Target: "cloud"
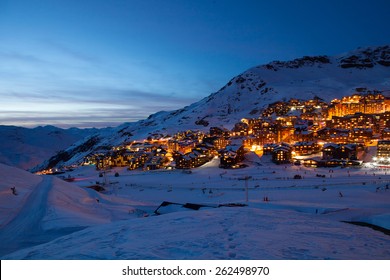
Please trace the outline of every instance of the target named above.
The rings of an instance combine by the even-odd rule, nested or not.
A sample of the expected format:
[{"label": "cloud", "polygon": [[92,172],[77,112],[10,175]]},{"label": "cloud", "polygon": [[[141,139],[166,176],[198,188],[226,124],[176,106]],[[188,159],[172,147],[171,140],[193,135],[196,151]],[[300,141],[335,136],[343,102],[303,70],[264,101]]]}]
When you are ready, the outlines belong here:
[{"label": "cloud", "polygon": [[91,55],[84,52],[74,47],[70,47],[64,44],[57,41],[49,40],[45,40],[44,43],[51,49],[52,49],[56,50],[60,52],[64,55],[75,59],[81,61],[88,63],[100,63],[101,59],[96,56]]},{"label": "cloud", "polygon": [[0,58],[3,64],[5,60],[6,62],[15,61],[26,63],[37,63],[41,64],[50,63],[46,60],[40,57],[35,55],[27,54],[15,51],[4,51],[0,50]]},{"label": "cloud", "polygon": [[50,124],[64,128],[73,127],[98,127],[117,126],[125,122],[131,122],[139,120],[137,119],[126,117],[121,111],[117,112],[110,112],[107,114],[99,114],[90,112],[86,114],[81,114],[77,115],[71,114],[65,114],[61,112],[55,113],[27,111],[25,112],[10,112],[5,116],[0,113],[0,125],[12,125],[28,127],[33,127]]},{"label": "cloud", "polygon": [[56,100],[62,100],[62,102],[78,103],[79,104],[83,103],[87,107],[90,105],[104,104],[108,107],[113,106],[130,104],[134,107],[142,107],[153,104],[158,104],[169,107],[173,110],[179,107],[188,105],[190,103],[196,101],[194,97],[191,97],[174,94],[155,93],[133,89],[121,89],[109,88],[92,87],[80,90],[76,89],[72,90],[46,90],[42,91],[41,96],[37,97],[35,94],[31,95],[33,98],[42,98],[47,102],[51,101],[56,102]]},{"label": "cloud", "polygon": [[105,88],[105,89],[92,88],[83,90],[60,90],[54,93],[50,93],[45,91],[37,93],[11,92],[2,95],[7,101],[4,106],[0,109],[0,124],[10,124],[24,126],[33,126],[50,124],[62,127],[70,127],[74,126],[81,127],[104,127],[108,125],[118,125],[124,122],[133,122],[145,118],[151,114],[160,111],[168,111],[178,109],[196,101],[192,98],[171,94],[160,94],[128,89],[121,90]]},{"label": "cloud", "polygon": [[51,124],[63,127],[84,125],[88,123],[100,127],[106,124],[117,124],[139,120],[159,111],[167,111],[179,109],[201,99],[195,92],[203,92],[200,78],[190,73],[185,74],[176,68],[174,72],[160,63],[152,60],[142,60],[132,59],[120,61],[111,60],[105,63],[97,56],[79,50],[75,47],[52,41],[46,41],[46,48],[40,48],[35,45],[29,49],[17,48],[13,50],[0,45],[0,58],[3,62],[0,66],[0,100],[2,105],[0,109],[0,124],[10,124],[28,126]]}]

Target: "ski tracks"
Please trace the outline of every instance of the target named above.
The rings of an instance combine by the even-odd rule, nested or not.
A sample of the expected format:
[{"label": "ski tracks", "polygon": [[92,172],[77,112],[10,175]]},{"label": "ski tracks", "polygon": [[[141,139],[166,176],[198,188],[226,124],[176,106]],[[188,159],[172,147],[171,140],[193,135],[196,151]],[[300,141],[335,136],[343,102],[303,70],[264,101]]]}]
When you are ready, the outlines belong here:
[{"label": "ski tracks", "polygon": [[45,235],[41,225],[42,220],[46,213],[48,206],[48,201],[49,193],[53,185],[51,176],[43,176],[42,180],[29,195],[19,213],[7,224],[1,229],[0,234],[1,245],[0,248],[0,257],[21,249],[46,242],[51,239],[50,236]]}]

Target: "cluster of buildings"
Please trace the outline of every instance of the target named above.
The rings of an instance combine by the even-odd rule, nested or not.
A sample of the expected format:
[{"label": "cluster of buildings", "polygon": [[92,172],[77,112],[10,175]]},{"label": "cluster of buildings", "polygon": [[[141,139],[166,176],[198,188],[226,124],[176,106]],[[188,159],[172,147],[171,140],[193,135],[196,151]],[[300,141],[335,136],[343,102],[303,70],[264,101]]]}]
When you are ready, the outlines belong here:
[{"label": "cluster of buildings", "polygon": [[375,158],[378,162],[390,162],[390,100],[386,98],[379,92],[371,92],[366,90],[365,93],[359,92],[353,95],[345,97],[340,100],[334,100],[329,104],[318,98],[304,101],[296,99],[291,99],[286,102],[277,102],[269,105],[258,118],[246,118],[237,123],[230,130],[222,127],[211,127],[208,132],[194,131],[184,131],[167,137],[136,142],[127,143],[120,147],[114,147],[110,152],[92,155],[84,160],[86,164],[94,163],[99,170],[111,166],[125,166],[132,170],[136,169],[151,170],[163,168],[189,169],[201,166],[217,156],[220,160],[220,168],[240,168],[246,152],[253,151],[259,155],[268,154],[272,156],[272,160],[278,164],[293,163],[320,166],[357,165],[362,162],[358,155],[367,151],[369,146],[377,146],[377,154]]},{"label": "cluster of buildings", "polygon": [[[340,100],[341,99],[335,99],[331,101],[331,105],[328,111],[328,115],[331,119],[334,116],[339,117],[347,115],[352,115],[356,113],[371,114],[386,113],[390,108],[390,100],[386,99],[379,91],[371,91],[366,94],[359,94],[359,93],[349,96],[344,97]],[[366,88],[361,88],[357,91],[366,91]]]}]

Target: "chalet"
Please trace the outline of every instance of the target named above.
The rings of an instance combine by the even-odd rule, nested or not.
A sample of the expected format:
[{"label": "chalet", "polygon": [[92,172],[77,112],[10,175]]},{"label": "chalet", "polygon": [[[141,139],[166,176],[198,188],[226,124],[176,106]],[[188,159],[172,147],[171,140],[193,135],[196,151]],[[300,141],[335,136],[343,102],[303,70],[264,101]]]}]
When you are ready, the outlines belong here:
[{"label": "chalet", "polygon": [[225,149],[220,151],[220,167],[225,168],[229,168],[233,167],[243,160],[245,151],[244,150],[244,146],[236,145],[230,145],[225,148]]},{"label": "chalet", "polygon": [[339,145],[335,143],[328,143],[323,146],[322,153],[323,154],[322,159],[333,159],[337,149],[338,149]]},{"label": "chalet", "polygon": [[353,128],[349,133],[349,140],[356,143],[364,143],[364,142],[372,139],[373,135],[373,130],[370,128]]},{"label": "chalet", "polygon": [[186,169],[195,168],[200,166],[208,162],[210,158],[207,155],[203,154],[196,150],[195,150],[191,152],[183,155],[184,154],[177,154],[175,158],[176,164],[176,168],[179,169]]},{"label": "chalet", "polygon": [[329,137],[330,133],[330,129],[327,127],[320,129],[314,133],[314,136],[318,138],[318,139],[325,140]]},{"label": "chalet", "polygon": [[214,154],[212,150],[212,149],[209,148],[208,145],[204,144],[200,144],[196,146],[193,150],[193,152],[197,152],[202,155],[204,155],[208,158],[212,157],[213,155],[214,157]]},{"label": "chalet", "polygon": [[123,148],[119,150],[115,150],[109,153],[106,157],[109,157],[110,160],[109,165],[113,167],[121,167],[128,166],[130,160],[133,156],[134,153]]},{"label": "chalet", "polygon": [[191,152],[193,148],[197,145],[197,142],[192,140],[181,140],[183,141],[178,141],[177,151],[179,151],[185,154]]},{"label": "chalet", "polygon": [[251,130],[252,128],[252,133],[256,135],[260,133],[269,132],[275,132],[275,128],[276,126],[272,118],[260,118],[262,119],[258,119],[255,123],[252,124]]},{"label": "chalet", "polygon": [[148,159],[151,157],[151,153],[149,153],[144,151],[140,151],[136,153],[133,158],[130,159],[128,169],[130,170],[134,170],[139,168],[143,168]]},{"label": "chalet", "polygon": [[341,144],[345,144],[349,143],[351,139],[349,137],[349,132],[337,132],[339,133],[332,134],[327,140],[333,143]]},{"label": "chalet", "polygon": [[327,160],[339,159],[340,160],[356,160],[357,158],[357,146],[353,144],[345,144],[345,145],[333,143],[328,143],[323,146],[322,153],[323,154],[322,159]]},{"label": "chalet", "polygon": [[258,144],[258,145],[262,145],[270,143],[274,143],[277,142],[277,134],[270,129],[265,129],[261,131],[257,131],[257,132],[252,134],[251,136],[254,136],[255,140]]},{"label": "chalet", "polygon": [[157,155],[150,157],[145,163],[143,168],[145,169],[143,170],[153,170],[160,169],[163,165],[164,157],[162,156]]},{"label": "chalet", "polygon": [[390,140],[380,140],[382,141],[378,141],[377,148],[377,155],[376,155],[379,160],[382,161],[385,159],[388,160],[386,159],[390,158]]},{"label": "chalet", "polygon": [[209,136],[211,137],[206,137],[203,139],[203,143],[209,144],[213,146],[216,151],[226,148],[227,145],[229,145],[230,141],[224,137],[218,136]]},{"label": "chalet", "polygon": [[250,128],[253,134],[256,134],[262,131],[263,129],[265,123],[267,127],[268,125],[268,123],[261,121],[263,120],[257,119],[251,119],[254,121],[249,122],[250,126]]},{"label": "chalet", "polygon": [[264,155],[271,155],[274,150],[278,145],[274,143],[269,143],[271,144],[265,144],[263,147],[263,151]]},{"label": "chalet", "polygon": [[247,123],[243,122],[239,122],[238,124],[237,122],[232,130],[232,133],[236,136],[244,136],[248,135],[249,131],[249,125]]},{"label": "chalet", "polygon": [[344,141],[344,140],[348,142],[349,130],[350,129],[345,129],[331,128],[325,127],[325,128],[318,130],[315,135],[316,135],[318,139],[332,142],[331,138],[332,139],[338,138],[340,141]]},{"label": "chalet", "polygon": [[292,159],[292,147],[288,145],[279,145],[273,150],[272,155],[272,161],[277,164],[282,164],[291,163]]},{"label": "chalet", "polygon": [[297,142],[293,145],[293,149],[296,155],[301,156],[305,155],[309,155],[315,153],[319,151],[319,147],[317,143],[312,141],[310,142]]}]

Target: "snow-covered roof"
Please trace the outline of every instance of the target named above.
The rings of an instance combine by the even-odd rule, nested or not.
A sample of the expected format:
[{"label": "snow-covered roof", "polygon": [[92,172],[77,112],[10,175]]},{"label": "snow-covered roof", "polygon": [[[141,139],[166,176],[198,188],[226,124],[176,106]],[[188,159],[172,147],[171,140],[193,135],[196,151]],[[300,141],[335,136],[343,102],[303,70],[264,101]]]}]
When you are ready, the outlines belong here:
[{"label": "snow-covered roof", "polygon": [[339,144],[333,143],[328,143],[324,144],[323,148],[325,149],[326,148],[333,148],[337,149],[339,146]]},{"label": "snow-covered roof", "polygon": [[291,152],[291,149],[289,147],[283,146],[279,146],[275,148],[273,152],[276,153],[282,151],[287,152]]},{"label": "snow-covered roof", "polygon": [[243,146],[237,145],[228,145],[230,146],[226,146],[225,150],[230,151],[236,152]]},{"label": "snow-covered roof", "polygon": [[312,141],[307,141],[309,142],[303,141],[299,142],[297,142],[293,145],[296,146],[307,146],[305,145],[309,146],[314,144],[314,142]]}]

